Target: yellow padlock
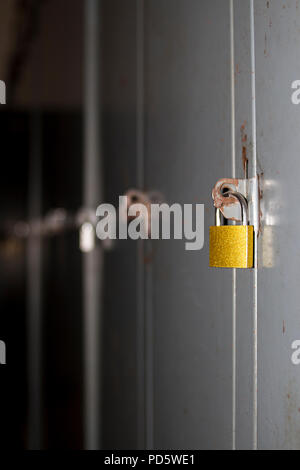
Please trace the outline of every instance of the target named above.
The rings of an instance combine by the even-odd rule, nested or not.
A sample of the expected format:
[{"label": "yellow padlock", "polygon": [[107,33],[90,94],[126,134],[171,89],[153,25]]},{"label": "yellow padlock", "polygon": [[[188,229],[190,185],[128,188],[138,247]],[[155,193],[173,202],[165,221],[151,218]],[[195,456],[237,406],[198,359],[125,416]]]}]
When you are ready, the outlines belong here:
[{"label": "yellow padlock", "polygon": [[210,267],[229,268],[253,268],[253,262],[254,232],[254,227],[248,224],[248,213],[247,200],[239,193],[230,191],[229,194],[237,198],[241,205],[242,217],[242,225],[221,225],[220,214],[220,210],[216,209],[216,225],[210,227]]}]

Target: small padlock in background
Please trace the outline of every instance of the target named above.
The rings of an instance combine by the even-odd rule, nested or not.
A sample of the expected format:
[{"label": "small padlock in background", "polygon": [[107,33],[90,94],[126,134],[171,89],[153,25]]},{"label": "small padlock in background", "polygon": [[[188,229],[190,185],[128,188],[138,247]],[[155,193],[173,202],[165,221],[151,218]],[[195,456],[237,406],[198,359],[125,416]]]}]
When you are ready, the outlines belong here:
[{"label": "small padlock in background", "polygon": [[248,211],[247,202],[243,195],[237,192],[229,191],[228,194],[235,197],[240,202],[242,214],[242,225],[221,225],[221,214],[220,209],[216,209],[216,225],[210,227],[210,267],[231,268],[253,268],[254,227],[248,224]]}]

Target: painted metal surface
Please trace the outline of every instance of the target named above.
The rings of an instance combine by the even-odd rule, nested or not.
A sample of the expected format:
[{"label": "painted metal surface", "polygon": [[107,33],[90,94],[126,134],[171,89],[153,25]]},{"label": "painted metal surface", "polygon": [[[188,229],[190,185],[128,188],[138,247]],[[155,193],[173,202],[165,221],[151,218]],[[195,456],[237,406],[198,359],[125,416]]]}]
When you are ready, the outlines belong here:
[{"label": "painted metal surface", "polygon": [[[214,221],[214,211],[211,196],[212,185],[223,175],[231,176],[230,69],[229,3],[221,1],[182,1],[164,0],[156,3],[150,0],[145,2],[145,54],[146,60],[145,89],[146,125],[145,134],[145,187],[160,191],[169,203],[205,203],[206,237],[208,241],[208,226]],[[171,241],[152,241],[150,261],[152,272],[151,288],[146,293],[152,303],[153,343],[154,417],[153,442],[154,448],[231,448],[232,442],[232,301],[230,272],[208,269],[208,242],[202,251],[193,254],[185,251],[183,242]]]},{"label": "painted metal surface", "polygon": [[[103,439],[102,444],[104,449],[126,449],[145,448],[144,365],[144,311],[143,278],[137,274],[144,271],[144,252],[131,240],[119,240],[112,251],[105,255],[104,313],[103,322],[103,361],[102,378],[103,390],[102,411]],[[137,81],[144,83],[137,75],[137,58],[142,54],[137,52],[137,21],[136,0],[109,0],[102,2],[103,21],[102,26],[103,93],[102,97],[103,115],[103,150],[105,157],[105,201],[118,206],[118,196],[124,194],[127,189],[143,186],[141,179],[142,170],[137,170],[137,158],[142,165],[143,131],[136,122],[142,113],[142,91],[137,92]]]},{"label": "painted metal surface", "polygon": [[299,2],[294,0],[284,2],[278,0],[267,2],[255,2],[255,24],[256,40],[255,44],[256,66],[257,124],[257,161],[263,173],[263,223],[259,246],[258,293],[258,447],[300,449],[300,368],[291,363],[291,343],[300,337],[299,307],[300,303],[299,278],[299,221],[291,215],[298,213],[299,129],[300,107],[291,102],[291,83],[299,78],[300,42],[300,11]]},{"label": "painted metal surface", "polygon": [[[257,420],[256,413],[256,388],[255,384],[256,370],[256,330],[254,326],[256,322],[256,309],[255,298],[256,284],[255,280],[256,270],[237,272],[235,287],[236,321],[236,364],[235,368],[236,382],[235,449],[251,449],[256,447],[256,439],[257,433],[256,424]],[[234,50],[234,60],[233,73],[235,88],[235,139],[236,151],[234,161],[235,169],[237,178],[251,178],[256,177],[256,157],[254,151],[255,131],[255,116],[253,116],[252,82],[255,78],[251,52],[251,40],[253,36],[253,30],[251,22],[251,1],[241,2],[233,0]]]},{"label": "painted metal surface", "polygon": [[[114,414],[109,426],[110,441],[126,446],[126,441],[150,448],[212,448],[263,449],[300,448],[300,377],[297,366],[291,363],[291,343],[300,337],[298,272],[299,258],[299,222],[290,216],[297,213],[297,193],[299,133],[297,129],[300,107],[291,103],[291,83],[299,78],[300,47],[300,8],[296,0],[248,1],[145,0],[137,15],[135,2],[127,2],[127,10],[114,0],[114,8],[121,8],[123,21],[121,26],[110,10],[110,22],[121,29],[110,36],[118,55],[127,51],[129,60],[110,63],[111,71],[117,71],[120,83],[110,84],[106,110],[110,117],[110,132],[114,131],[114,142],[106,135],[107,148],[113,158],[121,144],[125,161],[132,170],[139,154],[138,175],[133,169],[130,183],[143,190],[158,190],[169,203],[205,203],[206,244],[201,252],[186,252],[181,241],[151,241],[139,250],[144,266],[138,261],[127,270],[125,283],[132,295],[133,283],[137,284],[139,295],[126,301],[133,309],[124,331],[129,332],[130,324],[141,335],[121,366],[126,372],[136,353],[139,375],[133,388],[137,401],[136,428],[130,424],[128,434],[124,425],[126,413],[118,406],[120,423]],[[262,223],[254,228],[259,232],[254,270],[209,270],[208,265],[208,228],[214,220],[211,190],[216,181],[222,178],[259,178]],[[130,17],[135,23],[137,38],[143,37],[143,48],[137,48],[137,61],[132,60],[133,39],[125,43],[125,33],[131,23]],[[122,95],[125,70],[133,80],[126,96]],[[125,346],[120,329],[114,327],[119,349]],[[133,251],[130,243],[122,252],[122,264]],[[128,381],[123,375],[120,382],[127,387],[123,399],[128,404]],[[138,80],[138,93],[134,94],[134,72]],[[115,386],[112,400],[117,404],[119,397]],[[111,257],[112,266],[119,266],[120,259]],[[121,282],[126,270],[118,273],[116,281]],[[120,311],[115,317],[123,324]],[[137,145],[132,158],[133,140]],[[119,351],[114,357],[120,362]],[[113,439],[113,428],[118,435]]]}]

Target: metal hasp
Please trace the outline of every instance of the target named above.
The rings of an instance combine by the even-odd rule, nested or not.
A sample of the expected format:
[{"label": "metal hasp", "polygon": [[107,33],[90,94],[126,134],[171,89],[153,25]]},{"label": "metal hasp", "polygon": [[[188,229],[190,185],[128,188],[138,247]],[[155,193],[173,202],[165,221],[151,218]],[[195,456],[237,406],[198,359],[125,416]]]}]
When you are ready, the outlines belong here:
[{"label": "metal hasp", "polygon": [[[222,268],[252,268],[254,264],[253,260],[254,246],[254,236],[255,232],[254,225],[249,225],[249,209],[246,197],[241,192],[234,190],[239,187],[243,188],[245,193],[250,180],[243,180],[240,184],[238,180],[227,180],[220,180],[214,188],[213,193],[214,204],[216,208],[216,215],[215,226],[210,227],[210,266]],[[241,221],[243,225],[221,225],[221,212],[226,219]],[[253,221],[254,209],[251,216]],[[253,181],[251,187],[254,187]]]}]

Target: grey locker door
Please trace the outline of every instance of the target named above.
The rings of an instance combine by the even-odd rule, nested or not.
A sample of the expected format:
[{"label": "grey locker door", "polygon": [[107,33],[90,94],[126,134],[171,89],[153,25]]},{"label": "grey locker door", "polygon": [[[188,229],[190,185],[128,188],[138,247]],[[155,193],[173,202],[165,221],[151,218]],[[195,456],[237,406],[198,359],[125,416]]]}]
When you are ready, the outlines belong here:
[{"label": "grey locker door", "polygon": [[[184,241],[148,241],[142,245],[122,247],[122,258],[108,254],[111,272],[118,272],[114,287],[123,282],[121,292],[127,289],[128,319],[124,320],[124,309],[112,308],[114,319],[107,334],[107,366],[121,367],[124,374],[116,374],[112,396],[107,385],[107,445],[126,446],[129,442],[144,448],[199,448],[203,449],[300,448],[300,367],[291,363],[292,341],[300,339],[299,300],[299,223],[297,219],[299,159],[298,155],[300,107],[291,103],[292,82],[300,78],[300,10],[297,0],[201,0],[149,0],[125,1],[104,2],[108,11],[104,49],[112,80],[107,80],[106,110],[110,118],[105,136],[106,152],[118,172],[118,187],[126,189],[126,184],[160,192],[168,203],[205,203],[205,246],[200,252],[185,251]],[[262,217],[257,249],[257,268],[250,270],[217,270],[208,268],[208,229],[214,218],[211,189],[220,177],[259,177]],[[117,271],[121,259],[131,260],[130,271]],[[120,400],[117,376],[125,391]],[[108,412],[117,405],[118,416]],[[126,347],[127,359],[120,353]],[[129,30],[130,41],[124,41]],[[114,351],[113,340],[119,347]]]},{"label": "grey locker door", "polygon": [[299,78],[299,37],[300,14],[298,1],[258,1],[199,2],[195,1],[155,2],[149,0],[146,4],[146,110],[145,171],[147,188],[159,189],[170,202],[205,202],[206,229],[213,219],[210,191],[215,181],[222,176],[251,177],[257,175],[260,181],[262,218],[257,247],[257,268],[252,270],[212,272],[207,266],[207,231],[205,248],[197,254],[186,253],[180,243],[152,242],[153,254],[151,291],[145,293],[151,297],[153,333],[153,447],[248,448],[300,448],[300,372],[291,360],[293,341],[299,339],[299,222],[292,216],[297,214],[299,161],[298,156],[298,127],[300,108],[291,103],[291,83]]},{"label": "grey locker door", "polygon": [[[208,244],[199,252],[186,252],[183,241],[148,241],[143,245],[132,242],[118,243],[114,252],[106,254],[106,266],[104,322],[104,374],[103,447],[109,448],[232,448],[232,363],[233,359],[232,336],[233,319],[232,272],[208,269]],[[207,241],[209,224],[213,221],[212,186],[219,177],[232,174],[231,123],[231,93],[230,16],[229,3],[224,1],[172,0],[111,0],[103,2],[103,92],[104,152],[106,161],[107,201],[117,203],[117,196],[130,187],[159,191],[168,203],[205,203],[205,236]]]},{"label": "grey locker door", "polygon": [[261,224],[257,246],[257,268],[251,272],[240,272],[237,279],[236,292],[237,334],[236,352],[236,448],[281,449],[300,449],[300,367],[292,363],[292,343],[300,338],[299,317],[299,243],[297,213],[299,161],[298,157],[299,139],[298,127],[300,108],[292,103],[292,81],[299,79],[299,29],[300,21],[299,2],[295,0],[284,2],[277,0],[240,2],[234,0],[235,69],[235,88],[236,169],[240,177],[247,157],[249,176],[257,175],[260,181],[260,196]]},{"label": "grey locker door", "polygon": [[294,91],[291,87],[292,81],[300,79],[300,13],[298,1],[281,2],[277,0],[268,2],[255,2],[254,18],[255,24],[256,87],[257,99],[257,161],[263,173],[263,230],[260,239],[260,249],[258,277],[258,447],[266,448],[300,449],[300,366],[292,363],[291,358],[293,351],[291,346],[294,341],[300,339],[300,322],[299,257],[300,251],[298,209],[299,190],[298,185],[300,136],[299,132],[300,116],[300,106],[292,103],[291,96]]},{"label": "grey locker door", "polygon": [[156,1],[147,0],[145,4],[145,187],[160,192],[168,203],[205,203],[205,245],[201,251],[185,251],[184,241],[150,241],[152,256],[145,276],[151,278],[146,290],[146,317],[152,329],[147,331],[146,342],[152,342],[152,362],[146,361],[146,368],[152,367],[153,382],[146,383],[146,393],[152,397],[145,404],[151,408],[153,420],[147,428],[147,445],[156,448],[232,448],[232,373],[233,295],[231,270],[212,270],[208,268],[208,230],[214,219],[211,191],[214,184],[220,177],[232,175],[230,15],[229,1],[170,0]]}]

